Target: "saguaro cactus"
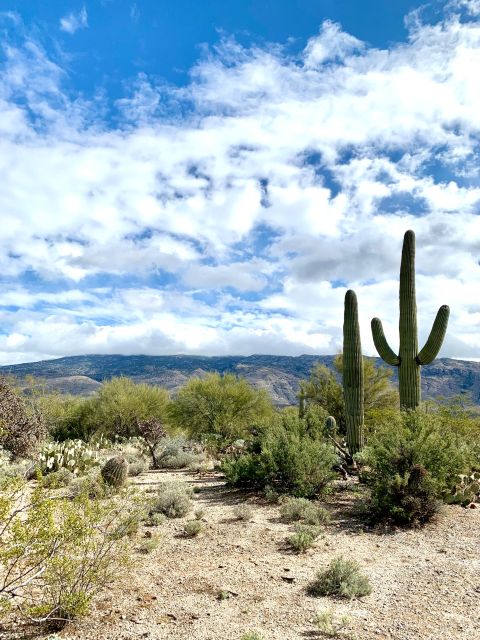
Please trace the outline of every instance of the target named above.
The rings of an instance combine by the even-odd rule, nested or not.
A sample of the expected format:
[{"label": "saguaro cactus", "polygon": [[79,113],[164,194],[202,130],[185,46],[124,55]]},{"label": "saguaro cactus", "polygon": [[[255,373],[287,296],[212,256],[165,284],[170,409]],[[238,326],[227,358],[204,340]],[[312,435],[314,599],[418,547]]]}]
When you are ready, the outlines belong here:
[{"label": "saguaro cactus", "polygon": [[415,287],[415,233],[410,230],[405,233],[402,252],[400,275],[400,307],[399,330],[400,342],[398,356],[390,348],[384,334],[382,324],[378,318],[374,318],[371,323],[373,339],[378,353],[386,363],[399,368],[399,379],[400,405],[402,409],[414,409],[419,406],[421,399],[421,383],[420,367],[431,363],[437,355],[441,347],[447,328],[450,308],[446,305],[441,306],[437,313],[432,329],[423,349],[418,353],[417,318]]},{"label": "saguaro cactus", "polygon": [[347,445],[351,455],[361,450],[363,443],[364,409],[364,373],[358,317],[357,297],[354,291],[348,290],[345,294],[343,336],[343,387],[347,434]]}]

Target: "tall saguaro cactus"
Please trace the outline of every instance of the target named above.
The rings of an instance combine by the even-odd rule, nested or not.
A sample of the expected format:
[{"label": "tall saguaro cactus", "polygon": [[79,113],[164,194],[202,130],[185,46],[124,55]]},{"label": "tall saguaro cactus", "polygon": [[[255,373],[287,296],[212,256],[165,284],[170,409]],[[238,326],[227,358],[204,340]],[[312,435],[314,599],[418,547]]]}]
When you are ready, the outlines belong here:
[{"label": "tall saguaro cactus", "polygon": [[364,409],[364,371],[358,317],[357,297],[354,291],[348,290],[345,295],[344,310],[343,341],[343,386],[347,433],[347,445],[351,455],[361,450],[363,443]]},{"label": "tall saguaro cactus", "polygon": [[417,318],[417,313],[415,287],[415,233],[410,230],[405,233],[402,252],[400,275],[400,307],[399,330],[400,343],[398,356],[390,348],[384,334],[382,324],[378,318],[374,318],[371,323],[373,339],[378,353],[386,363],[399,368],[399,379],[400,405],[402,409],[414,409],[419,406],[421,398],[421,383],[420,367],[431,363],[437,355],[441,347],[446,332],[450,310],[448,306],[444,305],[439,308],[432,329],[423,349],[418,353]]}]

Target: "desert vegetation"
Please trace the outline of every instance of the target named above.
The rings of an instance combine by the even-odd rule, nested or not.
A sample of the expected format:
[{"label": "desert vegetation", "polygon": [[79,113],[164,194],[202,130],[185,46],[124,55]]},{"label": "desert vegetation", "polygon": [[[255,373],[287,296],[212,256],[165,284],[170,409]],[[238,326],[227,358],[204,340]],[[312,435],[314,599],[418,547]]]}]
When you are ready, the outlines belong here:
[{"label": "desert vegetation", "polygon": [[[400,367],[400,396],[390,383],[390,371],[362,355],[358,321],[358,304],[354,292],[346,292],[343,353],[335,360],[338,375],[319,365],[300,386],[298,406],[277,410],[265,391],[252,388],[244,379],[215,373],[189,380],[174,398],[164,389],[118,377],[106,382],[94,397],[82,398],[43,393],[21,394],[13,380],[0,380],[0,608],[5,637],[44,637],[47,632],[82,638],[82,621],[116,585],[144,570],[160,584],[169,561],[191,565],[187,549],[206,554],[221,570],[230,563],[224,540],[237,549],[249,539],[249,561],[257,568],[262,562],[254,554],[260,545],[273,567],[290,557],[304,584],[295,594],[295,611],[303,612],[302,604],[323,599],[358,601],[386,590],[379,566],[372,575],[361,563],[389,532],[421,537],[425,526],[441,530],[443,518],[474,512],[480,492],[480,430],[477,410],[451,401],[421,403],[419,392],[420,367],[431,361],[440,347],[449,313],[442,306],[425,347],[417,354],[414,279],[414,236],[406,233],[400,278],[401,322],[400,356],[391,353],[377,320],[373,325],[375,340],[385,361]],[[311,622],[324,637],[355,637],[342,613],[323,608]],[[228,638],[278,638],[271,628],[253,632],[245,621],[236,622]],[[234,601],[240,594],[226,583],[211,588],[218,607]],[[205,627],[194,636],[181,626],[172,634],[166,627],[153,637],[213,637]],[[345,547],[348,528],[362,532],[361,547],[348,546],[349,557],[336,551]],[[181,566],[170,567],[170,590],[183,580]],[[299,638],[298,629],[282,630],[282,638]],[[282,587],[293,585],[295,578],[281,575]],[[204,578],[199,555],[196,581]],[[377,637],[368,628],[362,637]],[[163,594],[163,606],[170,606],[167,594]],[[305,613],[304,627],[311,623]]]}]

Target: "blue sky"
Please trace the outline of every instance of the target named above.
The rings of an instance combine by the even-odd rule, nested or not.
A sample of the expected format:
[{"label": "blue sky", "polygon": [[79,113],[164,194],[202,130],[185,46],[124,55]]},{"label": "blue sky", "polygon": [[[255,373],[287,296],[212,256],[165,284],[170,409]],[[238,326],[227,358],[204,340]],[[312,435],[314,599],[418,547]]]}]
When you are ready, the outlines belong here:
[{"label": "blue sky", "polygon": [[374,354],[369,327],[371,317],[381,316],[391,344],[398,342],[398,271],[403,233],[410,227],[417,233],[417,287],[421,339],[427,335],[439,304],[452,306],[451,326],[441,355],[477,359],[480,349],[479,261],[480,227],[479,140],[480,0],[453,0],[428,3],[344,0],[159,2],[107,0],[77,2],[26,0],[0,3],[0,170],[0,281],[0,364],[86,353],[165,354],[334,353],[340,349],[345,289],[357,290],[364,352]]}]

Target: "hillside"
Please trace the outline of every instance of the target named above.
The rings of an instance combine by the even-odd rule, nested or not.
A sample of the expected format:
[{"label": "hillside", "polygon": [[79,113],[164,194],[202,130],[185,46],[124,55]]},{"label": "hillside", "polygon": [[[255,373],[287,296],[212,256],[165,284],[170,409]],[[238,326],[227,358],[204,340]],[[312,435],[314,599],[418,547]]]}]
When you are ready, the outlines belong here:
[{"label": "hillside", "polygon": [[[334,356],[302,355],[298,357],[267,355],[209,357],[180,355],[162,356],[82,355],[32,363],[0,367],[0,374],[16,376],[20,381],[26,376],[42,378],[47,388],[79,395],[88,395],[96,391],[102,382],[115,376],[127,376],[137,381],[163,386],[174,392],[192,376],[202,376],[209,372],[232,373],[244,377],[257,388],[267,388],[278,406],[295,404],[300,380],[307,378],[312,367],[319,362],[332,368]],[[422,370],[422,387],[425,398],[447,397],[462,393],[467,394],[476,404],[480,404],[480,363],[449,359],[440,359]],[[382,362],[377,358],[377,364]]]}]

